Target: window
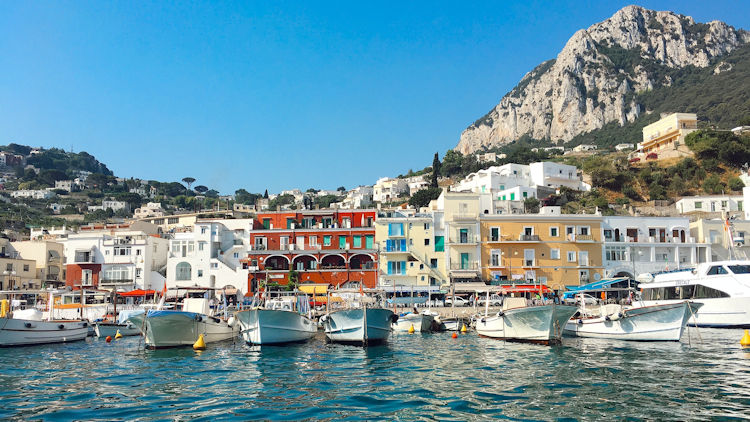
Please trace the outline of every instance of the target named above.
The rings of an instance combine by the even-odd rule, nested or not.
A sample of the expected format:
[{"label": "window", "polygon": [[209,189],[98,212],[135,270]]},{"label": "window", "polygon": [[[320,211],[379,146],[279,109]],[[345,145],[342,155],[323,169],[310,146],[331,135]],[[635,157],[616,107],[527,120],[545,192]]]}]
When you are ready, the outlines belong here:
[{"label": "window", "polygon": [[429,230],[430,228],[430,223],[424,223],[424,230]]},{"label": "window", "polygon": [[578,262],[579,266],[588,266],[589,264],[588,256],[588,252],[586,251],[580,251],[579,253]]},{"label": "window", "polygon": [[175,279],[179,281],[191,280],[191,265],[186,262],[182,262],[177,264],[175,271]]},{"label": "window", "polygon": [[626,255],[627,247],[607,247],[605,250],[605,259],[608,261],[627,261],[627,253]]},{"label": "window", "polygon": [[28,272],[29,270],[29,266],[28,264],[24,264],[23,266],[23,270],[24,272]]},{"label": "window", "polygon": [[109,255],[110,253],[111,252],[107,249],[106,251],[105,249],[105,255]]},{"label": "window", "polygon": [[726,209],[727,205],[727,201],[722,199],[721,204],[722,209]]},{"label": "window", "polygon": [[560,249],[558,248],[554,248],[550,250],[550,259],[560,260]]},{"label": "window", "polygon": [[499,227],[493,227],[490,229],[490,233],[491,241],[495,242],[498,241],[499,241]]},{"label": "window", "polygon": [[330,246],[331,244],[331,240],[332,236],[328,235],[324,236],[323,237],[323,245],[326,246]]},{"label": "window", "polygon": [[574,251],[568,251],[567,254],[567,261],[570,262],[575,262],[576,260],[576,252]]},{"label": "window", "polygon": [[655,237],[656,235],[656,229],[652,228],[649,228],[649,237]]},{"label": "window", "polygon": [[198,271],[197,269],[197,277],[203,277],[203,270],[199,269]]},{"label": "window", "polygon": [[128,267],[120,265],[116,265],[105,269],[102,274],[103,278],[103,281],[110,281],[115,282],[130,281],[132,280],[132,276],[130,271]]},{"label": "window", "polygon": [[549,229],[550,237],[558,237],[559,235],[559,228],[555,226],[556,227],[550,227]]},{"label": "window", "polygon": [[430,244],[430,239],[428,238],[426,239],[424,239],[424,244],[425,246],[429,246]]},{"label": "window", "polygon": [[604,236],[606,240],[611,240],[612,238],[612,230],[610,229],[604,229],[603,232]]},{"label": "window", "polygon": [[734,274],[749,274],[750,272],[750,265],[730,265],[729,268]]},{"label": "window", "polygon": [[240,253],[236,252],[233,254],[233,258],[237,259],[238,257],[239,259],[239,254]]},{"label": "window", "polygon": [[205,243],[207,242],[198,242],[198,251],[203,251],[205,247]]},{"label": "window", "polygon": [[575,228],[574,226],[566,226],[565,229],[566,230],[565,232],[566,236],[574,234]]},{"label": "window", "polygon": [[437,268],[438,264],[438,260],[434,258],[432,259],[430,259],[430,267],[433,268]]},{"label": "window", "polygon": [[211,263],[210,267],[213,269],[219,268],[218,267],[218,263]]},{"label": "window", "polygon": [[389,231],[389,236],[403,236],[403,224],[401,223],[391,223],[388,225]]},{"label": "window", "polygon": [[168,224],[177,224],[179,222],[179,218],[171,217],[173,218],[168,218],[167,221]]},{"label": "window", "polygon": [[444,252],[444,236],[435,236],[435,252]]},{"label": "window", "polygon": [[140,256],[142,251],[139,247],[138,249],[135,249],[137,257],[138,256]]},{"label": "window", "polygon": [[694,297],[696,299],[712,298],[716,298],[729,297],[729,295],[722,291],[714,289],[701,285],[696,285]]},{"label": "window", "polygon": [[12,263],[8,263],[6,266],[6,271],[13,271],[13,265]]},{"label": "window", "polygon": [[590,230],[589,226],[578,226],[578,234],[581,235],[588,235],[590,234]]},{"label": "window", "polygon": [[694,208],[697,209],[701,209],[702,207],[702,202],[700,201],[696,201],[694,204]]},{"label": "window", "polygon": [[724,267],[719,265],[720,266],[713,266],[708,270],[707,275],[719,275],[728,274],[728,272]]},{"label": "window", "polygon": [[388,274],[405,274],[406,272],[406,261],[397,261],[393,262],[388,262]]},{"label": "window", "polygon": [[354,236],[353,237],[353,248],[361,248],[362,246],[361,237],[362,236],[356,235]]},{"label": "window", "polygon": [[318,245],[318,243],[317,236],[309,236],[309,245],[312,247],[317,247]]},{"label": "window", "polygon": [[499,250],[493,250],[491,251],[490,260],[490,265],[494,267],[496,267],[500,266],[501,254]]},{"label": "window", "polygon": [[338,237],[339,245],[339,249],[347,249],[346,240],[346,236],[340,236]]},{"label": "window", "polygon": [[533,249],[525,249],[524,252],[524,266],[534,266],[535,264],[535,250]]},{"label": "window", "polygon": [[207,227],[205,226],[201,226],[200,229],[200,233],[202,234],[206,234],[207,230]]}]

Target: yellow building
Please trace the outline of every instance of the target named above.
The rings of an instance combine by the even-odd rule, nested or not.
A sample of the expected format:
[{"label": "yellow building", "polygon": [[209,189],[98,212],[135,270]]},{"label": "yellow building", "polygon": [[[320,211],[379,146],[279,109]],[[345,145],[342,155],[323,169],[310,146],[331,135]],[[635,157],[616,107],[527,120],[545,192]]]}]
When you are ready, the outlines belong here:
[{"label": "yellow building", "polygon": [[445,245],[446,269],[451,281],[455,283],[468,283],[480,281],[481,271],[480,258],[481,260],[479,215],[489,211],[482,203],[480,194],[476,193],[456,192],[443,192],[439,198],[434,201],[436,225],[436,233],[437,242],[444,241]]},{"label": "yellow building", "polygon": [[693,131],[697,130],[697,115],[692,113],[673,113],[668,115],[664,116],[658,121],[643,128],[643,142],[638,144],[638,151],[645,154],[653,152],[658,152],[670,149],[674,150],[678,144],[684,145],[685,136]]},{"label": "yellow building", "polygon": [[602,279],[604,273],[602,255],[603,244],[601,234],[602,217],[598,215],[559,215],[559,207],[550,207],[553,214],[482,215],[480,219],[481,232],[482,278],[497,283],[516,282],[521,283],[534,281],[543,283],[553,289],[562,289],[566,286],[584,284]]},{"label": "yellow building", "polygon": [[440,286],[448,283],[448,278],[445,272],[445,256],[442,243],[437,243],[434,232],[433,216],[429,214],[416,214],[408,215],[398,211],[380,211],[375,222],[375,241],[379,249],[380,265],[379,284],[387,289],[395,285],[405,292],[415,286],[420,287],[433,286],[432,290],[439,290]]},{"label": "yellow building", "polygon": [[12,242],[12,247],[21,257],[35,261],[36,271],[35,278],[41,280],[44,287],[56,287],[65,284],[64,245],[60,243],[50,241],[36,240],[30,240],[28,241]]},{"label": "yellow building", "polygon": [[10,243],[7,239],[0,239],[0,290],[15,290],[38,289],[41,287],[41,282],[36,276],[37,269],[35,260],[21,259],[18,252],[14,251]]}]

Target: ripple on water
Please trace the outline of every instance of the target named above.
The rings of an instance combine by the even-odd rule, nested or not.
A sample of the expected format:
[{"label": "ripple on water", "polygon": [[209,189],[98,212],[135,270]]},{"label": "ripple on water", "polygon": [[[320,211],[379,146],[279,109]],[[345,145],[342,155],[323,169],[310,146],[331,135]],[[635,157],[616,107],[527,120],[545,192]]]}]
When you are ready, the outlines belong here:
[{"label": "ripple on water", "polygon": [[548,347],[488,340],[469,334],[453,339],[445,334],[394,336],[388,345],[366,348],[325,344],[320,337],[306,344],[286,347],[250,347],[238,342],[216,343],[200,354],[188,348],[148,351],[136,337],[110,343],[89,340],[71,344],[0,350],[0,400],[0,419],[87,420],[188,420],[488,420],[493,419],[526,420],[658,419],[671,420],[745,419],[750,403],[750,354],[735,346],[740,330],[701,330],[702,343],[693,335],[691,342],[661,344],[613,342],[566,338],[562,347]]}]

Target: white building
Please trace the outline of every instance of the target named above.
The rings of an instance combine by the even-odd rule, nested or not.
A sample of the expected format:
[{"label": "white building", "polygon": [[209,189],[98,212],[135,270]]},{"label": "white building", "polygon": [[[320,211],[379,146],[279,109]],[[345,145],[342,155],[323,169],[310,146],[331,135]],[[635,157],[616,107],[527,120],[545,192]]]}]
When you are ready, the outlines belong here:
[{"label": "white building", "polygon": [[384,177],[384,178],[379,179],[373,187],[373,198],[374,202],[390,202],[396,199],[404,192],[408,192],[409,188],[408,183],[405,179]]},{"label": "white building", "polygon": [[228,287],[237,289],[240,293],[247,292],[248,269],[240,260],[248,255],[249,235],[253,225],[253,219],[197,220],[191,232],[176,233],[171,241],[167,266],[167,287],[183,287],[194,286],[216,288]]},{"label": "white building", "polygon": [[622,143],[615,146],[615,150],[618,151],[630,150],[635,149],[635,145],[631,143]]},{"label": "white building", "polygon": [[591,186],[583,182],[578,175],[578,171],[575,166],[554,162],[546,161],[533,163],[529,165],[532,186],[541,186],[557,188],[564,186],[576,190],[587,191],[591,190]]},{"label": "white building", "polygon": [[604,243],[603,260],[605,272],[608,277],[622,276],[633,277],[642,273],[663,271],[695,266],[697,263],[711,261],[711,244],[701,243],[691,236],[689,219],[685,217],[647,217],[609,216],[603,218],[602,227]]},{"label": "white building", "polygon": [[353,189],[348,192],[345,199],[341,203],[341,208],[350,209],[366,208],[371,206],[373,202],[373,186],[360,186]]},{"label": "white building", "polygon": [[139,219],[151,217],[160,217],[164,216],[164,211],[160,202],[150,202],[136,209],[133,216],[135,219]]},{"label": "white building", "polygon": [[11,197],[16,198],[21,198],[44,199],[49,199],[54,197],[57,195],[53,191],[49,190],[19,190],[11,192]]},{"label": "white building", "polygon": [[677,210],[680,214],[686,214],[702,212],[736,212],[743,211],[744,197],[741,195],[710,195],[704,196],[683,197],[675,203]]},{"label": "white building", "polygon": [[110,209],[113,211],[126,210],[124,211],[130,212],[130,204],[124,201],[108,200],[103,200],[101,206],[88,206],[88,211],[105,210]]},{"label": "white building", "polygon": [[594,151],[598,148],[597,147],[596,145],[586,144],[580,144],[572,149],[573,152],[583,152]]},{"label": "white building", "polygon": [[429,187],[430,182],[429,182],[425,180],[414,180],[416,181],[412,181],[408,182],[409,191],[410,195],[414,195],[417,192],[421,190],[425,189]]},{"label": "white building", "polygon": [[81,186],[76,181],[72,180],[59,180],[55,182],[55,189],[59,189],[64,190],[68,192],[79,191],[81,190]]},{"label": "white building", "polygon": [[51,210],[53,214],[58,215],[59,215],[64,207],[62,204],[56,203],[52,203],[48,205],[47,208]]},{"label": "white building", "polygon": [[154,236],[157,232],[157,228],[151,224],[139,222],[131,225],[100,225],[82,226],[78,232],[57,241],[64,245],[64,252],[68,285],[81,285],[106,289],[115,289],[127,291],[135,289],[154,290],[161,290],[164,286],[168,247],[168,240]]}]

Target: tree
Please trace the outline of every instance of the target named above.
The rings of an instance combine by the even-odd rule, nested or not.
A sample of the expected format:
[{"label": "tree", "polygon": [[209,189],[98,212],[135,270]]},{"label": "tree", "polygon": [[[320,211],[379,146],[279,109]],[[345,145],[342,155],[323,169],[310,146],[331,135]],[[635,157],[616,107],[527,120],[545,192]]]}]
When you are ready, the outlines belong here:
[{"label": "tree", "polygon": [[268,199],[269,197],[268,190],[266,189],[263,196],[264,199]]},{"label": "tree", "polygon": [[254,205],[261,196],[262,195],[250,193],[242,188],[235,191],[235,202],[242,204]]},{"label": "tree", "polygon": [[738,177],[734,177],[734,178],[729,179],[728,184],[729,189],[733,191],[738,191],[742,190],[745,186],[744,182],[739,178]]},{"label": "tree", "polygon": [[534,214],[538,213],[539,211],[540,202],[537,198],[531,197],[530,198],[526,198],[524,201],[524,205],[525,213]]},{"label": "tree", "polygon": [[192,177],[186,177],[181,180],[187,184],[187,189],[190,190],[191,186],[192,183],[196,181],[196,179]]},{"label": "tree", "polygon": [[667,193],[665,188],[661,185],[657,183],[652,183],[649,187],[649,196],[650,200],[663,200],[667,199]]},{"label": "tree", "polygon": [[433,171],[432,171],[430,188],[431,187],[436,188],[438,187],[438,179],[440,172],[440,167],[441,165],[438,152],[437,151],[434,155],[432,167]]},{"label": "tree", "polygon": [[336,190],[343,193],[344,192],[346,192],[346,188],[343,186],[339,186]]},{"label": "tree", "polygon": [[460,153],[452,149],[447,151],[443,159],[442,166],[441,164],[440,174],[445,177],[449,177],[458,173],[461,172],[464,160],[464,156]]},{"label": "tree", "polygon": [[199,193],[202,194],[206,193],[209,189],[209,188],[203,185],[199,185],[195,187],[194,190]]},{"label": "tree", "polygon": [[438,198],[442,192],[441,188],[432,187],[431,187],[417,191],[409,200],[409,205],[418,208],[427,206],[433,200]]},{"label": "tree", "polygon": [[297,289],[299,285],[299,274],[296,270],[292,269],[290,269],[288,275],[288,282],[286,286],[286,290],[289,291],[293,291]]},{"label": "tree", "polygon": [[712,174],[705,179],[702,186],[705,192],[711,194],[720,194],[724,190],[724,186],[718,176],[714,174]]}]

